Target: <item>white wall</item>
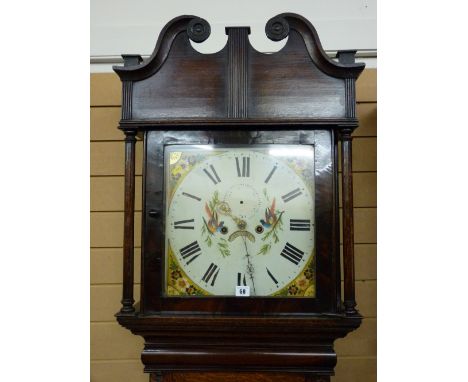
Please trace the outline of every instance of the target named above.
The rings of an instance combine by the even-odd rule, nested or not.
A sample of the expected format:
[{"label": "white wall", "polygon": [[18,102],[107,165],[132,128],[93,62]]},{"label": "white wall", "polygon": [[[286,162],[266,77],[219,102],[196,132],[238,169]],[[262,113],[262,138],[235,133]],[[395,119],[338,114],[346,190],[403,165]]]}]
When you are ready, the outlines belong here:
[{"label": "white wall", "polygon": [[139,0],[91,0],[91,71],[110,71],[111,64],[120,62],[119,57],[123,53],[140,54],[145,57],[151,54],[160,31],[166,23],[175,17],[185,14],[194,15],[204,18],[210,23],[212,30],[210,38],[202,44],[197,44],[196,49],[205,53],[219,51],[226,44],[225,26],[251,26],[250,42],[257,50],[267,52],[276,51],[284,45],[285,41],[275,43],[265,37],[264,28],[268,19],[280,13],[287,12],[298,13],[310,20],[317,30],[325,50],[331,52],[341,49],[358,49],[358,55],[372,58],[361,59],[372,66],[376,67],[376,0],[286,0],[191,0],[186,1],[176,0],[169,1]]}]

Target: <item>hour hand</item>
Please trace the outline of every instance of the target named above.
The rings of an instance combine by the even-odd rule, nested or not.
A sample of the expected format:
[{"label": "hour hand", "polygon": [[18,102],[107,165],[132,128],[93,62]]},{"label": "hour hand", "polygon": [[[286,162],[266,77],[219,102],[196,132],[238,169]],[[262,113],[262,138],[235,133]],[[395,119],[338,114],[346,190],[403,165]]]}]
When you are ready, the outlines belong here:
[{"label": "hour hand", "polygon": [[216,209],[219,214],[228,216],[232,218],[240,230],[245,230],[245,229],[247,225],[245,221],[233,215],[230,207],[227,202],[222,202],[217,205]]}]

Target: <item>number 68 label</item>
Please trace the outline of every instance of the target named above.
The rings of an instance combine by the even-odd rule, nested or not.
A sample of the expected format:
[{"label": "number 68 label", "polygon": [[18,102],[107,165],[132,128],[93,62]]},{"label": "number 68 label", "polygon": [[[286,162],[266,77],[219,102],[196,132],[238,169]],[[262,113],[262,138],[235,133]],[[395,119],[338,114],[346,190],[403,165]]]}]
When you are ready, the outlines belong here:
[{"label": "number 68 label", "polygon": [[241,297],[246,297],[250,296],[250,286],[236,286],[236,296]]}]

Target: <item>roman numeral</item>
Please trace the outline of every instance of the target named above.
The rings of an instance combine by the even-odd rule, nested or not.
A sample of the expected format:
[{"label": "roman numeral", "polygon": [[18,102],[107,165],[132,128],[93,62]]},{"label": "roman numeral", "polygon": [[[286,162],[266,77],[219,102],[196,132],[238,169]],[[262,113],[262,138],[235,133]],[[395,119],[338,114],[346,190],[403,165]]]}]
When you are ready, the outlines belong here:
[{"label": "roman numeral", "polygon": [[194,260],[201,254],[201,250],[197,241],[194,241],[181,249],[180,252],[181,255],[184,260],[188,260],[187,265],[191,263]]},{"label": "roman numeral", "polygon": [[192,225],[185,225],[183,224],[189,223],[193,223],[194,221],[194,219],[190,219],[186,220],[183,220],[174,222],[174,228],[177,229],[194,229],[194,226]]},{"label": "roman numeral", "polygon": [[215,185],[221,181],[213,165],[210,165],[210,168],[212,173],[208,172],[210,171],[206,169],[203,169],[203,170],[205,173]]},{"label": "roman numeral", "polygon": [[281,256],[285,258],[290,261],[296,265],[298,265],[300,261],[304,255],[304,252],[303,252],[292,245],[288,243],[286,243],[286,245],[282,252],[281,251]]},{"label": "roman numeral", "polygon": [[275,171],[276,171],[277,167],[276,164],[272,169],[271,171],[265,180],[264,183],[268,183]]},{"label": "roman numeral", "polygon": [[220,268],[218,268],[218,266],[213,263],[211,263],[204,275],[202,279],[204,281],[207,283],[209,283],[211,278],[213,277],[212,281],[211,282],[211,286],[214,286],[215,282],[220,270]]},{"label": "roman numeral", "polygon": [[268,268],[266,268],[267,272],[267,273],[276,285],[277,283],[278,285],[278,282],[274,276],[273,275]]},{"label": "roman numeral", "polygon": [[304,219],[290,219],[290,230],[293,231],[310,231],[310,220]]},{"label": "roman numeral", "polygon": [[235,158],[236,162],[236,165],[238,177],[250,177],[250,157],[242,157],[242,172],[241,169],[240,162],[238,157]]},{"label": "roman numeral", "polygon": [[243,276],[242,273],[237,273],[237,286],[247,286],[246,282],[245,273]]},{"label": "roman numeral", "polygon": [[297,188],[292,191],[282,196],[282,198],[284,202],[288,202],[293,199],[302,194],[302,193],[299,188]]},{"label": "roman numeral", "polygon": [[198,197],[188,193],[184,192],[182,192],[182,196],[183,195],[196,200],[199,201],[201,201],[201,198]]}]

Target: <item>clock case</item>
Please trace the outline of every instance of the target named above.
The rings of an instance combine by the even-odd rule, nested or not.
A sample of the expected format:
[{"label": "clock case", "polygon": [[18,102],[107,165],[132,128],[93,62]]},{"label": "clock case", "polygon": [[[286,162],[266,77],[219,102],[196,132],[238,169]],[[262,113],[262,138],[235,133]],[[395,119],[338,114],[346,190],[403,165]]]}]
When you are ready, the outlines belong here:
[{"label": "clock case", "polygon": [[[249,27],[226,27],[227,45],[215,54],[200,54],[190,44],[204,42],[210,35],[210,26],[205,20],[194,16],[181,16],[170,21],[162,31],[152,55],[144,62],[139,55],[123,55],[125,66],[113,68],[122,81],[122,116],[119,127],[125,134],[125,190],[123,287],[122,306],[116,316],[119,323],[145,339],[142,361],[153,379],[160,379],[172,371],[279,371],[301,373],[311,380],[328,380],[337,361],[332,342],[360,326],[361,317],[355,307],[354,278],[351,133],[358,125],[355,112],[355,81],[365,66],[354,62],[355,51],[338,51],[336,61],[329,59],[322,47],[314,27],[301,16],[285,13],[270,19],[265,29],[268,38],[277,41],[287,38],[286,45],[278,52],[269,55],[258,52],[249,44]],[[315,145],[316,298],[236,297],[165,297],[164,292],[164,146],[175,145],[218,145],[292,144]],[[133,295],[134,259],[135,144],[137,136],[143,139],[143,194],[140,301],[135,307]],[[339,147],[341,151],[343,255],[340,259],[339,191]],[[343,263],[343,297],[341,291],[341,267]]]}]

